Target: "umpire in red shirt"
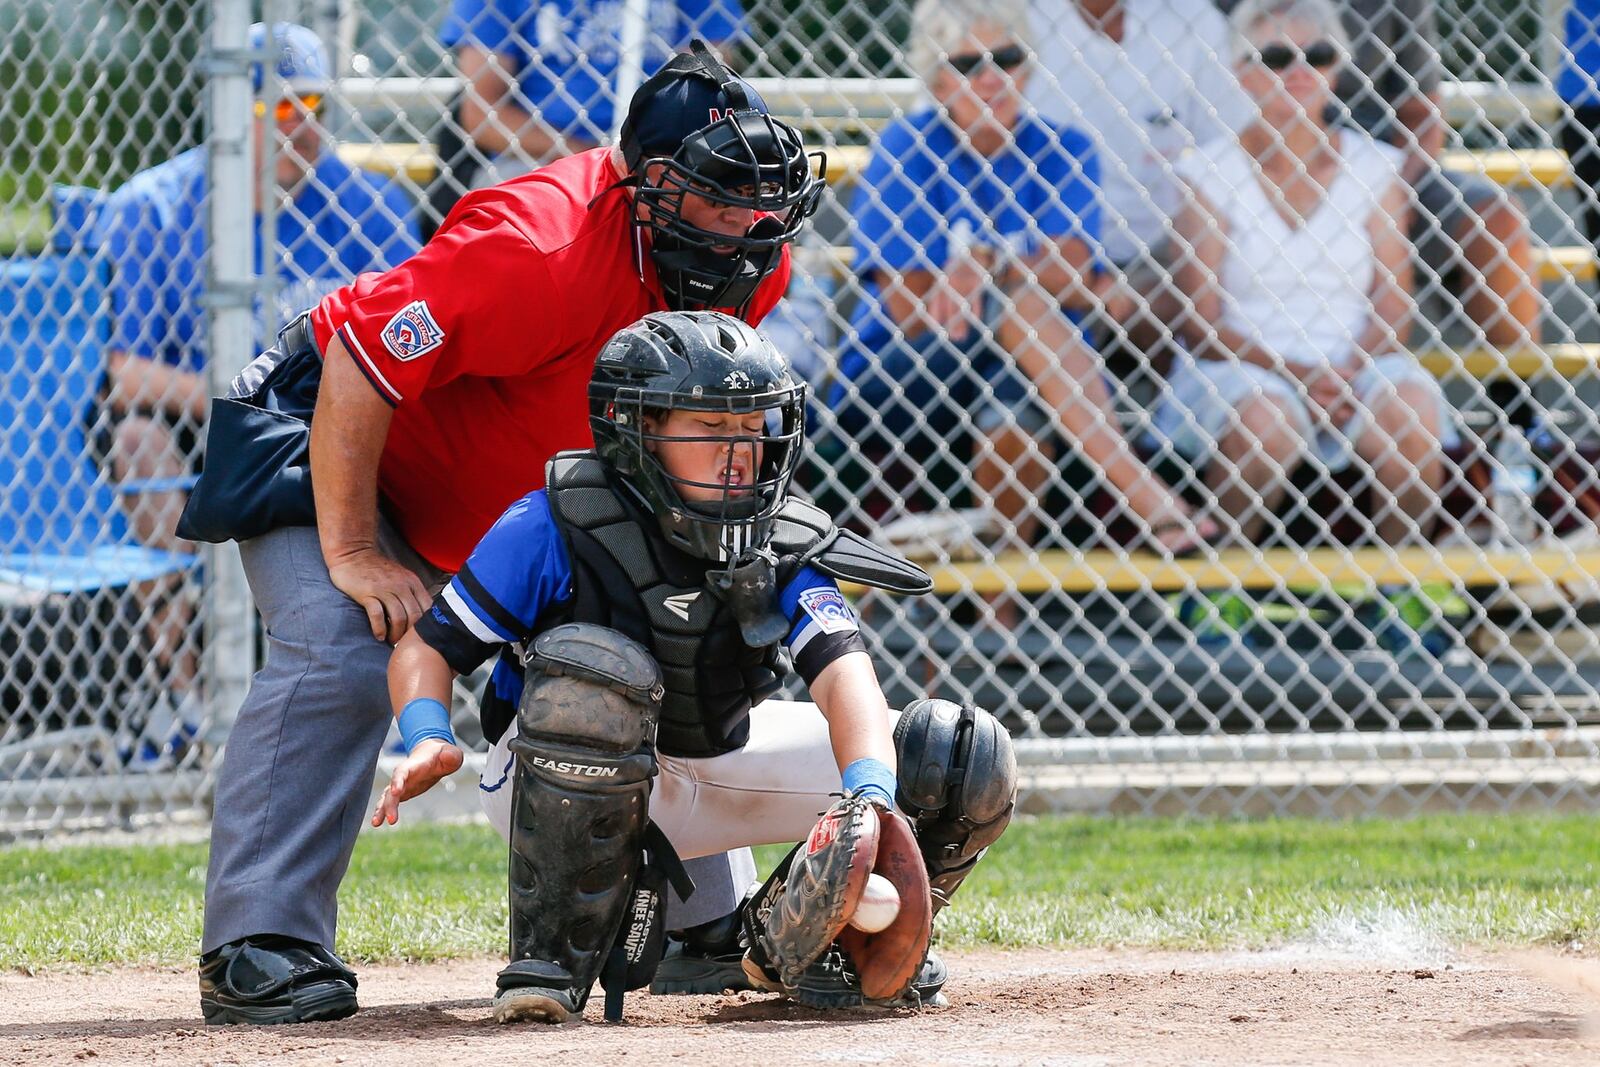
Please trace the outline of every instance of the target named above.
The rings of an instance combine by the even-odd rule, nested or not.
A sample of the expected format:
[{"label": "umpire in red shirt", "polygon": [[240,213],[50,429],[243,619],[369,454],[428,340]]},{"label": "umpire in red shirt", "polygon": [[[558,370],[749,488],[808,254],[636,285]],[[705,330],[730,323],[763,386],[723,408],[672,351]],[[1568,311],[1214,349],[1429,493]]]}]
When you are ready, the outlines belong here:
[{"label": "umpire in red shirt", "polygon": [[[356,1011],[356,977],[334,953],[338,890],[365,812],[379,750],[392,721],[384,676],[391,647],[428,608],[432,595],[511,502],[542,485],[546,462],[556,450],[589,447],[586,392],[595,356],[608,337],[653,310],[719,308],[757,324],[778,302],[790,275],[788,245],[816,206],[821,189],[796,130],[770,118],[760,96],[697,43],[644,84],[632,99],[618,147],[590,150],[462,199],[430,242],[406,263],[381,274],[363,275],[285,330],[277,347],[252,364],[230,394],[242,397],[297,359],[319,375],[309,436],[310,494],[302,521],[253,536],[234,531],[269,641],[268,655],[239,711],[217,782],[200,972],[202,1010],[208,1023],[279,1023],[340,1018]],[[738,854],[696,863],[697,890],[673,921],[677,926],[710,920],[732,911],[755,869]],[[208,453],[207,478],[249,482],[258,457]],[[285,476],[289,487],[305,485],[301,469]]]}]

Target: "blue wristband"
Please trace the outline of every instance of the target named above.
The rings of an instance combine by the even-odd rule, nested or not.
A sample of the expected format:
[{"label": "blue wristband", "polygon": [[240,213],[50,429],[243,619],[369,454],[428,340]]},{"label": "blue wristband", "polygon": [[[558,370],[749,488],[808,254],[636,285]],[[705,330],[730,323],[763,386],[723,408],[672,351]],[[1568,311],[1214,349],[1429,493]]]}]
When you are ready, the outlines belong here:
[{"label": "blue wristband", "polygon": [[430,698],[416,698],[406,704],[398,719],[398,726],[407,754],[414,750],[417,744],[426,739],[438,739],[454,745],[456,740],[450,728],[449,710],[440,701]]},{"label": "blue wristband", "polygon": [[892,809],[897,785],[897,779],[894,771],[882,761],[869,757],[856,760],[844,768],[842,775],[843,788],[846,795],[863,795],[869,799],[879,801],[886,807]]}]

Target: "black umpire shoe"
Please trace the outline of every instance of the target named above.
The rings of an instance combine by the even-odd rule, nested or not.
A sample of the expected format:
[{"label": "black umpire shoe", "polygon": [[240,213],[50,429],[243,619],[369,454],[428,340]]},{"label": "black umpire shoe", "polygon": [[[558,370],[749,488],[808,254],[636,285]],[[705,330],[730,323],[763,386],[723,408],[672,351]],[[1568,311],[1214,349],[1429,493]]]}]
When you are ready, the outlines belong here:
[{"label": "black umpire shoe", "polygon": [[201,957],[199,975],[202,1011],[207,1025],[244,1024],[265,1025],[337,1020],[353,1015],[358,1009],[356,995],[357,977],[338,956],[316,944],[280,935],[259,935],[231,942]]}]

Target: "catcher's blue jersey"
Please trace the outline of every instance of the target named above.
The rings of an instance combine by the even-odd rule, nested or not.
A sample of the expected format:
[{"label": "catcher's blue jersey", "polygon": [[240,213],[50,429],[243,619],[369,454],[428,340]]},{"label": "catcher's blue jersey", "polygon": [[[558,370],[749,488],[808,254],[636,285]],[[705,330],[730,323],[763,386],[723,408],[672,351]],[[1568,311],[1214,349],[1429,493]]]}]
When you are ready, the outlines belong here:
[{"label": "catcher's blue jersey", "polygon": [[[457,674],[469,673],[498,652],[485,701],[517,707],[521,694],[524,670],[514,645],[534,638],[549,609],[572,600],[572,568],[544,489],[526,495],[511,506],[480,541],[459,572],[436,597],[432,608],[416,625],[419,636],[442,655]],[[835,582],[807,565],[779,591],[779,608],[790,621],[790,629],[783,642],[801,678],[809,685],[827,665],[848,652],[862,648],[857,620]]]}]

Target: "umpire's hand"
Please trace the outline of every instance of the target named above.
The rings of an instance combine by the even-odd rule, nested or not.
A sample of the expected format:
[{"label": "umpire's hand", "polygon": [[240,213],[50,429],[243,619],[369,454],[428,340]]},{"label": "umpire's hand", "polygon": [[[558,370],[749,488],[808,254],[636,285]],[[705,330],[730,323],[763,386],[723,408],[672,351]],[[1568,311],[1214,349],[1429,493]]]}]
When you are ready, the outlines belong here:
[{"label": "umpire's hand", "polygon": [[440,739],[424,739],[416,747],[395,770],[380,799],[371,821],[374,827],[397,824],[400,802],[421,794],[429,789],[440,780],[459,769],[464,761],[463,751],[457,746]]},{"label": "umpire's hand", "polygon": [[332,584],[365,610],[375,639],[393,644],[398,641],[428,608],[431,598],[421,579],[408,568],[375,550],[365,549],[329,562],[329,573]]}]

